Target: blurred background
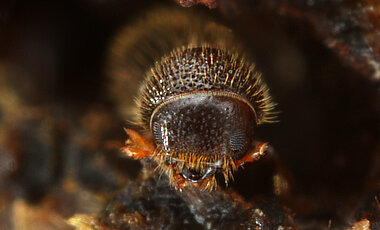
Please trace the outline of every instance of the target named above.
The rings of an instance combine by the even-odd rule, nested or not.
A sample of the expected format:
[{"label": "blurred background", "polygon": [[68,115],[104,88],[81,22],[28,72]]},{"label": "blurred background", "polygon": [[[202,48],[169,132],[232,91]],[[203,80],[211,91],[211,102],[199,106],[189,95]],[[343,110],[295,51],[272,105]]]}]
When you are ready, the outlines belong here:
[{"label": "blurred background", "polygon": [[[4,1],[0,2],[0,229],[27,229],[28,224],[35,223],[35,229],[69,229],[64,220],[77,213],[98,213],[109,196],[138,175],[140,163],[121,156],[118,149],[125,141],[123,127],[127,126],[126,119],[121,117],[109,95],[106,62],[109,45],[120,28],[140,16],[148,9],[160,5],[182,7],[173,1],[81,0],[55,1]],[[257,139],[269,142],[283,164],[293,176],[294,184],[289,199],[282,202],[294,212],[296,221],[306,229],[310,226],[347,226],[360,218],[360,210],[367,207],[379,193],[380,153],[380,32],[380,22],[369,13],[380,14],[380,6],[370,0],[359,6],[356,1],[290,1],[225,1],[218,1],[217,8],[211,10],[202,4],[191,8],[221,22],[232,29],[256,64],[256,69],[262,72],[280,112],[279,123],[258,127]],[[231,186],[248,200],[271,194],[272,185],[271,170],[260,162],[247,165],[235,175],[235,181]]]}]

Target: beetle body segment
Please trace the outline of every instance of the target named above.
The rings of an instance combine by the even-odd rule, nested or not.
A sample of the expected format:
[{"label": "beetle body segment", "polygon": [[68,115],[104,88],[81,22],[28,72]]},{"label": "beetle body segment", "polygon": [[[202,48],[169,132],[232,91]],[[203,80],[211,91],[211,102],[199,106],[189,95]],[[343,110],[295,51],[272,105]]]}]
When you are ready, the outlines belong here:
[{"label": "beetle body segment", "polygon": [[145,18],[122,30],[111,47],[109,62],[109,72],[112,82],[110,89],[118,107],[118,111],[126,116],[131,110],[129,97],[135,92],[135,88],[140,76],[146,76],[136,100],[137,105],[133,111],[134,122],[145,130],[143,135],[127,128],[129,139],[122,149],[127,155],[136,159],[148,158],[157,164],[157,169],[168,176],[171,184],[178,189],[191,184],[203,190],[212,190],[216,188],[215,172],[223,174],[226,184],[232,176],[232,172],[244,163],[256,160],[264,154],[267,143],[254,144],[254,134],[257,125],[274,121],[273,103],[260,73],[256,72],[253,64],[246,59],[242,48],[229,29],[198,14],[193,14],[190,10],[172,9],[157,9],[148,13]]},{"label": "beetle body segment", "polygon": [[153,135],[157,148],[151,157],[158,163],[160,171],[167,173],[170,178],[176,178],[174,174],[194,183],[201,183],[207,178],[209,179],[204,188],[211,189],[215,188],[215,172],[223,173],[226,183],[238,165],[234,163],[253,150],[253,137],[257,124],[271,121],[272,117],[269,111],[274,107],[259,73],[255,72],[253,66],[248,64],[236,54],[231,54],[227,51],[219,48],[214,48],[209,45],[205,45],[201,47],[189,47],[176,50],[160,60],[148,74],[146,80],[141,89],[138,108],[140,124]]}]

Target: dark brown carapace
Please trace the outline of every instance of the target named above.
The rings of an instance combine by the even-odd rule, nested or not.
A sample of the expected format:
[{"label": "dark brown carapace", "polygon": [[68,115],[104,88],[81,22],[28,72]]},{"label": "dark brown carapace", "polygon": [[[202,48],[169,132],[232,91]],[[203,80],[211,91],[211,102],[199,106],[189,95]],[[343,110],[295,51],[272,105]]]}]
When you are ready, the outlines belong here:
[{"label": "dark brown carapace", "polygon": [[[183,39],[189,43],[176,48],[165,54],[147,73],[137,101],[137,112],[138,124],[145,129],[144,135],[130,129],[126,130],[130,138],[123,150],[128,155],[136,159],[149,158],[157,164],[157,169],[168,176],[171,184],[178,189],[191,184],[201,189],[210,191],[216,188],[215,174],[220,173],[224,176],[226,184],[232,176],[232,172],[244,163],[256,160],[264,154],[267,143],[254,144],[253,138],[257,124],[273,121],[272,111],[274,106],[268,93],[268,89],[261,79],[261,75],[254,70],[254,66],[246,61],[235,50],[231,51],[221,38],[214,39],[209,36],[195,36],[190,33],[182,33],[196,39],[196,43],[194,39]],[[227,33],[225,27],[217,27],[222,33]],[[204,37],[209,37],[203,42],[199,41]],[[203,34],[213,34],[211,31]]]},{"label": "dark brown carapace", "polygon": [[[124,151],[129,155],[136,158],[149,157],[158,164],[158,168],[169,176],[171,184],[178,188],[185,186],[187,181],[196,184],[202,189],[211,190],[215,188],[215,173],[223,173],[226,183],[231,176],[231,172],[247,161],[257,160],[264,152],[266,144],[253,145],[253,137],[257,124],[270,121],[271,117],[269,115],[273,105],[259,74],[254,71],[253,67],[244,62],[238,55],[229,53],[225,50],[207,45],[199,47],[190,47],[178,49],[162,59],[150,72],[143,87],[138,106],[141,125],[152,133],[154,144],[141,144],[138,149],[135,144],[124,146]],[[134,134],[127,130],[133,141]]]}]

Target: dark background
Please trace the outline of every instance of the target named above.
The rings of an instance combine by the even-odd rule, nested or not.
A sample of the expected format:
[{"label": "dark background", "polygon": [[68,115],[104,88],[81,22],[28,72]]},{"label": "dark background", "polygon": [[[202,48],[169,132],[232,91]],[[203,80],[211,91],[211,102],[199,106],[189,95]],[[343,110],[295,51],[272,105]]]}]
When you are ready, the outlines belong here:
[{"label": "dark background", "polygon": [[[244,12],[227,14],[223,11],[211,10],[199,5],[196,9],[217,19],[231,28],[246,47],[268,84],[280,112],[279,123],[259,127],[257,139],[269,142],[283,163],[294,177],[294,187],[291,194],[297,199],[287,204],[301,217],[328,220],[337,215],[337,211],[347,207],[345,213],[353,212],[362,198],[367,196],[377,185],[380,145],[379,141],[380,111],[379,83],[369,79],[342,63],[336,55],[323,44],[321,37],[309,22],[279,14],[251,3]],[[87,0],[67,1],[3,1],[0,5],[0,61],[12,65],[24,74],[16,79],[19,92],[29,105],[50,107],[64,124],[76,124],[92,107],[100,107],[117,117],[116,121],[112,119],[107,125],[105,142],[108,138],[123,142],[125,137],[123,133],[124,118],[118,117],[107,91],[107,79],[105,67],[107,48],[113,37],[120,28],[152,6],[157,5],[156,1]],[[268,168],[259,163],[247,165],[237,173],[233,187],[250,200],[257,195],[267,194],[272,182]],[[115,164],[127,175],[137,175],[138,163],[127,160]],[[38,200],[49,192],[44,183],[44,192],[37,192],[27,196],[32,200]],[[63,128],[64,137],[70,136],[70,128]],[[68,170],[62,162],[56,171]],[[65,162],[65,154],[61,154],[57,161]],[[38,162],[30,165],[38,171]],[[163,4],[174,5],[172,1],[163,1]],[[102,125],[97,132],[102,133]],[[61,147],[69,142],[61,142]],[[38,185],[34,190],[40,190]]]}]

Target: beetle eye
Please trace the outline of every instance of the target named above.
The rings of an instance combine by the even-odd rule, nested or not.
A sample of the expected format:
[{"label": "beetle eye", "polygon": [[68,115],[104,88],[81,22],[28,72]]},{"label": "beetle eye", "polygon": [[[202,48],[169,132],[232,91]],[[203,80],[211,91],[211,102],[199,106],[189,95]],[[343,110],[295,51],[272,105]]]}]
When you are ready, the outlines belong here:
[{"label": "beetle eye", "polygon": [[230,146],[232,151],[241,151],[245,148],[246,142],[246,135],[244,131],[242,130],[237,130],[231,135],[230,140]]}]

